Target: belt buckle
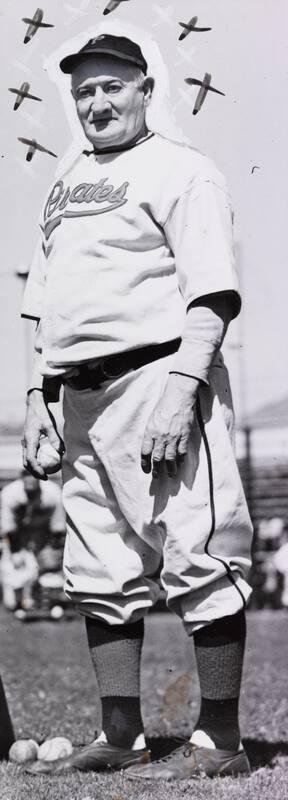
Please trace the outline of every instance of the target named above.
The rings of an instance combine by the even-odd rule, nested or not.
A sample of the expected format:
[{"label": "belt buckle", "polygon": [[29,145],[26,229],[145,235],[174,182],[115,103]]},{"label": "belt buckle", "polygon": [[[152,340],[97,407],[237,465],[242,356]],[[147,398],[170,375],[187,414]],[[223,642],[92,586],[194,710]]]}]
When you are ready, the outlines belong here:
[{"label": "belt buckle", "polygon": [[[112,357],[105,360],[105,361],[101,366],[101,370],[106,379],[114,379],[122,377],[128,370],[127,369],[127,368],[121,370],[121,369],[117,371],[117,363],[121,363],[122,359],[116,356],[117,357]],[[115,364],[116,364],[116,373],[114,369],[114,372],[112,366],[112,371],[110,370],[108,365],[108,371],[105,365],[111,363],[111,362]]]}]

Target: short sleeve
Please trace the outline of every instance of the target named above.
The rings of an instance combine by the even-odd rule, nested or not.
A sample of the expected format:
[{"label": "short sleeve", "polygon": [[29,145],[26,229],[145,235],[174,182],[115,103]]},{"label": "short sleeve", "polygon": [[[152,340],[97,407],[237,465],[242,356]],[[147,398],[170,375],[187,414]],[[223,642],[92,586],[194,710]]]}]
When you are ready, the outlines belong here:
[{"label": "short sleeve", "polygon": [[43,292],[45,283],[46,265],[46,260],[41,239],[39,239],[34,255],[28,277],[25,289],[24,294],[21,312],[21,316],[37,320],[41,319],[42,312]]},{"label": "short sleeve", "polygon": [[237,276],[234,263],[233,244],[233,218],[230,199],[225,184],[221,185],[207,178],[196,178],[190,185],[179,197],[175,203],[164,225],[165,234],[175,258],[176,269],[180,290],[187,306],[202,297],[213,293],[224,292],[231,292],[232,312],[233,316],[238,315],[241,304]]}]

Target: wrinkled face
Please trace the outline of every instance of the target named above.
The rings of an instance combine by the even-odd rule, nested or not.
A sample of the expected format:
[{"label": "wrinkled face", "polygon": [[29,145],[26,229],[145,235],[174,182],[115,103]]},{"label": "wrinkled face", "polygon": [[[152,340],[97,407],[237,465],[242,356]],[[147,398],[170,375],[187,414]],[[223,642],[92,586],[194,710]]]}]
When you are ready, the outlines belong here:
[{"label": "wrinkled face", "polygon": [[133,65],[108,56],[88,57],[79,64],[72,73],[72,93],[76,103],[77,113],[86,136],[95,148],[99,149],[107,147],[120,146],[144,134],[146,129],[145,122],[145,113],[152,94],[153,84],[152,79],[146,77]]}]

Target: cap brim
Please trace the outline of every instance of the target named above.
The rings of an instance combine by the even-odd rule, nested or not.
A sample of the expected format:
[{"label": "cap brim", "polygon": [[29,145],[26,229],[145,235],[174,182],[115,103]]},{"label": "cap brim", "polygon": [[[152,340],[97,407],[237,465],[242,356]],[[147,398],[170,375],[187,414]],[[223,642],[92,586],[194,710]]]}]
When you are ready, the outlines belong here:
[{"label": "cap brim", "polygon": [[141,60],[129,55],[119,53],[119,52],[112,49],[105,48],[101,49],[100,48],[95,51],[95,49],[69,55],[62,59],[59,65],[62,72],[66,74],[71,74],[76,67],[85,59],[91,57],[97,58],[99,56],[109,55],[118,60],[130,63],[132,63],[140,68],[144,73],[144,65]]}]

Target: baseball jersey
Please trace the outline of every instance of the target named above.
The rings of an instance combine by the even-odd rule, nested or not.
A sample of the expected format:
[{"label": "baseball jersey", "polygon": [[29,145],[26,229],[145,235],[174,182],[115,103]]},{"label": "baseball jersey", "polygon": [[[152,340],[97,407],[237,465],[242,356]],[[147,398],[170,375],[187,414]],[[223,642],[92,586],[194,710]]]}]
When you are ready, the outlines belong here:
[{"label": "baseball jersey", "polygon": [[48,193],[40,222],[42,236],[29,275],[24,296],[22,315],[41,320],[37,347],[41,355],[41,373],[48,376],[64,373],[76,364],[151,344],[158,344],[180,336],[184,325],[187,306],[200,297],[216,292],[229,291],[234,300],[234,316],[239,310],[238,284],[233,259],[231,204],[223,177],[211,160],[188,146],[175,143],[151,132],[147,137],[126,150],[110,153],[83,152],[68,172],[56,181]]}]

